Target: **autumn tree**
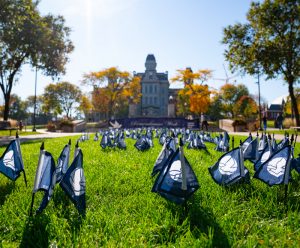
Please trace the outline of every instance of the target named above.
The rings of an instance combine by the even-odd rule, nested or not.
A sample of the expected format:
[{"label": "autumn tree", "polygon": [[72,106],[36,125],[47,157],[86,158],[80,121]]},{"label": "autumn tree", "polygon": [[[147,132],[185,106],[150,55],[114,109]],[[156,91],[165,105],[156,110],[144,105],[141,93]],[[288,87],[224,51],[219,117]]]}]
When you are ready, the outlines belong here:
[{"label": "autumn tree", "polygon": [[297,126],[300,126],[300,122],[298,106],[294,91],[295,84],[299,82],[300,72],[300,0],[265,0],[261,2],[252,2],[247,15],[247,22],[244,24],[239,23],[229,26],[224,29],[224,34],[223,43],[227,45],[225,52],[225,57],[233,71],[237,70],[252,75],[265,74],[269,80],[280,76],[284,79],[288,86],[289,93],[296,120]]},{"label": "autumn tree", "polygon": [[234,107],[237,103],[240,98],[245,95],[249,95],[249,92],[246,86],[242,84],[236,85],[228,83],[226,83],[220,88],[220,92],[219,93],[221,97],[222,104],[222,108],[225,114],[230,115],[233,119],[235,116]]},{"label": "autumn tree", "polygon": [[[284,105],[284,112],[288,115],[292,115],[290,116],[294,117],[294,113],[292,108],[291,99],[292,98],[288,97],[285,104]],[[296,100],[298,107],[299,110],[300,108],[300,88],[295,88],[294,92]]]},{"label": "autumn tree", "polygon": [[74,110],[76,103],[79,103],[81,99],[81,91],[78,86],[75,85],[68,82],[59,82],[61,83],[51,84],[47,85],[45,89],[43,97],[44,97],[44,104],[43,108],[48,111],[46,112],[54,113],[55,115],[60,114],[65,114],[66,118],[70,119],[72,116],[72,111]]},{"label": "autumn tree", "polygon": [[121,111],[124,107],[128,105],[128,101],[132,101],[137,104],[140,100],[141,94],[140,78],[132,76],[129,72],[125,71],[121,71],[115,67],[111,67],[101,71],[84,74],[83,84],[94,86],[93,87],[92,102],[96,110],[100,110],[107,113],[108,117],[110,118],[114,117],[117,111]]},{"label": "autumn tree", "polygon": [[[177,109],[181,112],[182,111],[186,111],[186,107],[188,106],[190,111],[198,116],[202,113],[206,113],[208,110],[210,102],[210,95],[212,92],[206,84],[202,84],[206,81],[212,76],[212,70],[200,70],[193,72],[191,68],[187,68],[184,70],[177,70],[177,75],[170,80],[173,82],[180,82],[184,83],[184,88],[179,91],[178,95],[177,104]],[[195,84],[196,81],[200,81],[200,84]]]},{"label": "autumn tree", "polygon": [[15,94],[11,94],[10,103],[10,110],[9,114],[12,119],[18,120],[22,120],[27,118],[28,114],[26,110],[26,102],[22,100],[19,96]]},{"label": "autumn tree", "polygon": [[65,72],[65,65],[68,60],[68,55],[73,49],[72,43],[69,39],[70,29],[65,26],[65,19],[61,16],[54,16],[50,14],[45,16],[41,16],[37,8],[39,1],[25,0],[13,0],[9,1],[0,1],[0,87],[3,94],[5,103],[3,117],[6,121],[9,115],[10,101],[12,88],[16,78],[20,76],[22,65],[29,64],[41,70],[45,75],[49,76],[56,77],[60,74]]},{"label": "autumn tree", "polygon": [[86,117],[88,113],[92,110],[93,110],[93,106],[91,101],[87,95],[83,94],[81,97],[80,101],[79,110],[83,112],[85,115]]},{"label": "autumn tree", "polygon": [[247,120],[251,119],[255,119],[257,116],[258,111],[258,107],[255,101],[251,96],[247,95],[244,95],[240,97],[236,103],[233,108],[233,112],[235,113],[235,116],[240,116],[244,119]]}]

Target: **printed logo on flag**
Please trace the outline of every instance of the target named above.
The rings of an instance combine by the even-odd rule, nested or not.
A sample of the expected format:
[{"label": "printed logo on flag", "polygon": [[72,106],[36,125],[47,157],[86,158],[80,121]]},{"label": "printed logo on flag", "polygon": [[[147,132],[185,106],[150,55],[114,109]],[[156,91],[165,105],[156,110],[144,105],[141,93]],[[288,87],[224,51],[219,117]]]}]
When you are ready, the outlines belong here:
[{"label": "printed logo on flag", "polygon": [[275,158],[270,161],[267,166],[267,171],[272,175],[276,177],[279,177],[283,175],[285,171],[286,162],[287,162],[285,158],[281,157],[277,157],[279,158]]},{"label": "printed logo on flag", "polygon": [[261,158],[261,163],[264,163],[266,160],[267,162],[267,160],[270,156],[270,151],[266,151],[265,154],[264,152]]},{"label": "printed logo on flag", "polygon": [[219,170],[222,175],[230,175],[237,170],[238,166],[237,161],[229,155],[226,155],[220,160],[219,165]]},{"label": "printed logo on flag", "polygon": [[82,168],[77,168],[71,173],[69,181],[75,195],[76,196],[80,196],[84,194],[85,192],[85,182],[83,170]]},{"label": "printed logo on flag", "polygon": [[181,164],[180,160],[177,160],[173,162],[169,171],[170,177],[171,179],[180,183],[182,182]]},{"label": "printed logo on flag", "polygon": [[13,150],[11,150],[5,154],[3,160],[3,162],[5,166],[10,168],[14,171],[16,170],[14,160],[14,154]]}]

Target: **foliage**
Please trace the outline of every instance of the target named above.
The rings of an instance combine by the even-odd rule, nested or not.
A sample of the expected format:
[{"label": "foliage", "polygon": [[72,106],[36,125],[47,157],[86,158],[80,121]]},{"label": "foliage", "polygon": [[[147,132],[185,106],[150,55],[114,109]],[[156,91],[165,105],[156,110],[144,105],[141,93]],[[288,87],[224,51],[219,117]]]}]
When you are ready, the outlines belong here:
[{"label": "foliage", "polygon": [[[289,115],[292,115],[293,113],[292,109],[292,105],[290,95],[287,99],[287,100],[284,106],[284,112]],[[295,88],[294,94],[295,94],[296,101],[298,106],[298,109],[300,109],[300,88]]]},{"label": "foliage", "polygon": [[[212,70],[199,70],[194,73],[191,68],[187,68],[184,70],[177,70],[177,75],[170,80],[173,82],[184,82],[184,88],[178,92],[177,105],[177,110],[178,114],[187,114],[187,108],[189,108],[189,111],[199,116],[201,113],[206,113],[208,110],[210,102],[210,95],[212,92],[207,85],[203,85],[204,82],[208,80],[211,76]],[[201,81],[201,85],[194,84],[195,80]]]},{"label": "foliage", "polygon": [[239,98],[239,99],[236,103],[233,108],[233,112],[235,113],[235,116],[242,116],[245,120],[254,119],[256,118],[258,111],[258,107],[256,103],[252,97],[245,95]]},{"label": "foliage", "polygon": [[247,124],[245,120],[239,119],[235,119],[232,124],[234,126],[246,126]]},{"label": "foliage", "polygon": [[81,99],[81,91],[78,86],[75,85],[68,82],[60,82],[56,84],[50,84],[45,87],[45,91],[43,96],[44,98],[44,104],[43,108],[48,112],[54,111],[54,113],[59,114],[65,113],[66,117],[68,119],[72,117],[72,111],[77,103],[79,103]]},{"label": "foliage", "polygon": [[294,93],[294,86],[299,79],[300,75],[300,4],[299,0],[264,0],[266,1],[252,3],[247,15],[247,24],[240,23],[226,27],[224,33],[223,43],[227,45],[225,56],[229,62],[232,70],[238,70],[252,75],[264,73],[268,79],[282,76],[287,83],[291,100],[296,118],[297,126],[300,126],[299,112],[297,102]]},{"label": "foliage", "polygon": [[46,128],[47,126],[47,130],[51,132],[52,132],[56,131],[56,127],[57,129],[56,124],[51,121],[52,122],[48,122]]},{"label": "foliage", "polygon": [[[26,112],[29,113],[34,113],[34,110],[35,96],[33,95],[30,96],[29,95],[25,101],[26,105]],[[36,114],[39,115],[45,114],[42,107],[43,105],[44,100],[43,95],[37,95],[36,98]]]},{"label": "foliage", "polygon": [[242,84],[237,85],[226,83],[220,89],[220,90],[219,94],[222,100],[222,107],[225,114],[230,115],[233,119],[235,116],[234,107],[238,102],[241,97],[249,95],[249,92],[246,86]]},{"label": "foliage", "polygon": [[211,120],[214,121],[218,120],[222,118],[223,118],[223,111],[224,113],[222,106],[222,100],[221,96],[218,92],[214,92],[216,93],[211,97],[210,107],[209,105],[208,115],[209,115]]},{"label": "foliage", "polygon": [[93,111],[93,106],[91,101],[87,95],[82,95],[81,98],[79,107],[79,111],[85,112],[84,113],[86,117],[88,112],[89,113],[92,109]]},{"label": "foliage", "polygon": [[[251,185],[243,184],[230,187],[220,187],[212,180],[207,168],[215,163],[222,154],[214,150],[214,144],[207,144],[209,155],[203,151],[185,149],[185,155],[195,172],[201,187],[189,200],[186,207],[176,205],[151,192],[154,178],[149,177],[161,147],[155,138],[154,147],[146,152],[138,152],[133,146],[134,140],[126,139],[127,151],[115,149],[102,150],[92,136],[90,140],[79,144],[83,152],[84,170],[86,181],[87,214],[85,218],[80,218],[73,204],[57,184],[53,195],[47,207],[42,214],[32,217],[28,217],[34,179],[41,141],[21,144],[28,184],[26,188],[22,176],[14,183],[0,174],[0,238],[2,247],[67,247],[71,246],[82,247],[249,247],[265,246],[270,247],[298,247],[300,236],[299,231],[299,175],[293,172],[293,180],[289,187],[286,202],[284,196],[283,186],[269,187],[257,179],[251,178]],[[52,153],[56,162],[64,145],[68,143],[69,137],[45,140],[45,149]],[[35,197],[34,210],[41,201],[42,192],[38,192]],[[253,176],[253,165],[247,160],[245,165]],[[71,137],[72,146],[71,155],[78,137]],[[239,140],[246,137],[235,136],[235,146],[239,146]],[[295,148],[295,154],[299,153],[300,149],[298,143]],[[6,147],[2,147],[0,153],[4,151]]]},{"label": "foliage", "polygon": [[26,102],[21,100],[21,99],[18,95],[14,94],[12,94],[10,100],[10,110],[9,114],[12,119],[19,120],[23,120],[27,118],[28,116],[28,114],[26,110]]},{"label": "foliage", "polygon": [[4,98],[5,103],[4,114],[4,120],[8,119],[9,112],[11,91],[16,77],[20,74],[21,68],[23,64],[28,63],[39,68],[44,74],[55,77],[65,72],[64,66],[68,60],[67,56],[73,49],[72,43],[69,38],[70,29],[64,25],[64,21],[63,17],[49,15],[42,17],[37,9],[38,1],[34,2],[31,0],[20,0],[4,1],[0,1],[0,65],[0,85]]},{"label": "foliage", "polygon": [[121,71],[115,67],[111,67],[100,71],[84,74],[83,84],[84,84],[93,86],[92,103],[95,109],[102,112],[106,112],[109,118],[115,117],[118,111],[120,111],[128,106],[128,101],[132,101],[134,103],[138,103],[141,97],[141,93],[140,78],[132,76],[129,72]]}]

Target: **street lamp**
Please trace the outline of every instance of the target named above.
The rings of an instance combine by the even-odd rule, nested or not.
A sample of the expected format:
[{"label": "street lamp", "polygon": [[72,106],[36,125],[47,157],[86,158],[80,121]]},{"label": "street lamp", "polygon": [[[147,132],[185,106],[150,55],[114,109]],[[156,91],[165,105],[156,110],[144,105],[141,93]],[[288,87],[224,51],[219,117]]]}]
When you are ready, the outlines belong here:
[{"label": "street lamp", "polygon": [[32,131],[35,132],[36,132],[36,99],[37,83],[37,68],[36,66],[35,81],[35,88],[34,103],[34,107],[33,122],[33,127]]},{"label": "street lamp", "polygon": [[258,82],[257,80],[258,88],[258,94],[259,110],[259,130],[262,130],[262,126],[261,111],[261,105],[260,90],[260,83],[259,70],[258,72]]}]

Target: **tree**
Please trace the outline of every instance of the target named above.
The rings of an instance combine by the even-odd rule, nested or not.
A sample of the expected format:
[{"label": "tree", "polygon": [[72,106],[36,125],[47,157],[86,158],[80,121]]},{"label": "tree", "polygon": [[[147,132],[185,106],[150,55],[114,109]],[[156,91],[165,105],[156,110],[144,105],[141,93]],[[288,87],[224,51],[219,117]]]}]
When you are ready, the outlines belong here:
[{"label": "tree", "polygon": [[16,78],[20,75],[22,65],[28,63],[35,67],[39,68],[45,75],[49,76],[56,77],[60,74],[65,72],[64,66],[68,60],[67,56],[74,48],[69,38],[70,29],[64,25],[64,18],[61,16],[55,16],[49,15],[42,17],[37,9],[38,1],[34,2],[31,0],[19,0],[3,1],[0,2],[0,87],[4,97],[5,104],[3,116],[4,120],[8,119],[9,114],[11,91]]},{"label": "tree", "polygon": [[[291,103],[291,99],[292,98],[288,97],[286,103],[284,105],[284,110],[285,114],[292,115],[293,118],[294,114],[292,110]],[[299,110],[300,106],[300,88],[295,88],[294,91],[296,92],[294,92],[298,107]]]},{"label": "tree", "polygon": [[225,113],[230,114],[233,119],[235,116],[234,107],[242,96],[249,95],[249,92],[246,86],[242,84],[240,84],[236,86],[233,84],[225,83],[220,89],[220,93],[222,104],[222,108]]},{"label": "tree", "polygon": [[[199,70],[194,73],[189,67],[184,70],[177,70],[177,75],[170,80],[173,82],[184,82],[184,88],[180,90],[178,94],[177,104],[178,114],[186,114],[187,106],[191,112],[199,116],[201,113],[206,113],[208,110],[210,102],[210,95],[212,92],[207,85],[202,84],[209,79],[212,75],[212,71],[207,69],[203,70]],[[198,84],[194,84],[196,80],[201,81],[200,85]]]},{"label": "tree", "polygon": [[21,99],[18,95],[14,94],[12,94],[10,100],[10,106],[11,106],[9,115],[10,115],[11,118],[17,120],[21,120],[26,119],[28,115],[26,111],[26,102],[21,100]]},{"label": "tree", "polygon": [[294,85],[299,81],[300,71],[300,4],[299,0],[266,0],[261,3],[256,1],[252,3],[247,15],[247,23],[243,24],[239,23],[225,28],[224,31],[223,43],[227,45],[225,52],[226,59],[229,63],[232,70],[237,70],[252,75],[264,73],[268,79],[275,78],[281,75],[287,84],[293,109],[295,114],[297,126],[300,126],[299,112],[296,99],[294,92]]},{"label": "tree", "polygon": [[69,120],[72,116],[72,111],[74,108],[74,104],[79,103],[81,99],[81,90],[77,86],[72,84],[68,82],[59,82],[61,83],[54,84],[50,84],[45,88],[44,99],[44,109],[46,109],[48,113],[52,111],[56,114],[60,114],[64,113]]},{"label": "tree", "polygon": [[84,113],[86,117],[88,113],[92,110],[93,110],[93,106],[91,101],[87,95],[82,95],[81,98],[79,108],[80,111],[84,112]]},{"label": "tree", "polygon": [[235,112],[235,116],[241,115],[246,121],[250,119],[255,119],[255,118],[257,115],[258,111],[258,107],[255,101],[252,97],[248,95],[243,95],[245,96],[240,97],[237,102],[234,106],[233,109],[234,114]]},{"label": "tree", "polygon": [[83,83],[87,85],[91,85],[94,89],[93,94],[93,104],[96,109],[108,110],[107,111],[109,118],[114,117],[117,111],[119,111],[127,105],[129,100],[137,104],[140,100],[141,94],[140,78],[130,75],[130,73],[125,71],[121,71],[115,67],[111,67],[97,72],[92,72],[84,75]]}]

